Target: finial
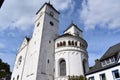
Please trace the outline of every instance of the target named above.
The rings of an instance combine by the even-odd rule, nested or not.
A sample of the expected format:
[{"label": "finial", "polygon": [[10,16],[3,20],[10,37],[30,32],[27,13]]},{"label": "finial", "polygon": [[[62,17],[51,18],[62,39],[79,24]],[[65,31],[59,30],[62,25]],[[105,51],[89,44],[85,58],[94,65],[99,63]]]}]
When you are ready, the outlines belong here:
[{"label": "finial", "polygon": [[74,24],[74,21],[72,19],[71,24]]},{"label": "finial", "polygon": [[50,0],[49,1],[48,3],[50,4]]}]

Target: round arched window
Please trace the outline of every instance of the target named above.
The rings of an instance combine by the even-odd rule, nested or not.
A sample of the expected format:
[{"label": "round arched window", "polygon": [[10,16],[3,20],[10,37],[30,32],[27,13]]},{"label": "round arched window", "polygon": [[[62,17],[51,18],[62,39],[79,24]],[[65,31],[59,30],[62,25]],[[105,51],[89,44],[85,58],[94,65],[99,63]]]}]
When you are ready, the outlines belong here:
[{"label": "round arched window", "polygon": [[60,70],[60,76],[66,76],[66,63],[64,59],[60,60],[59,64]]},{"label": "round arched window", "polygon": [[53,26],[54,26],[54,24],[51,20],[50,22],[50,25]]},{"label": "round arched window", "polygon": [[18,68],[22,61],[22,57],[21,55],[18,59],[17,64],[17,68]]},{"label": "round arched window", "polygon": [[20,56],[18,60],[18,65],[20,65],[22,61],[22,56]]},{"label": "round arched window", "polygon": [[19,74],[17,77],[17,80],[19,80]]}]

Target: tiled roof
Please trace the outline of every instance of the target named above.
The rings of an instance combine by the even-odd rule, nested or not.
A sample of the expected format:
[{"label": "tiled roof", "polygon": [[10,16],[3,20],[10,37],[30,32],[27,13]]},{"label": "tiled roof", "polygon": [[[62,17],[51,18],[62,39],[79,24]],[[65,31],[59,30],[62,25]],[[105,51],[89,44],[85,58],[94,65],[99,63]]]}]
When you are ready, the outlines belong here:
[{"label": "tiled roof", "polygon": [[116,66],[120,66],[120,63],[116,63],[109,65],[108,65],[104,67],[103,68],[100,64],[100,62],[97,64],[96,64],[92,67],[91,68],[89,71],[89,73],[88,71],[85,75],[93,74],[94,73],[105,70],[111,68],[115,67]]}]

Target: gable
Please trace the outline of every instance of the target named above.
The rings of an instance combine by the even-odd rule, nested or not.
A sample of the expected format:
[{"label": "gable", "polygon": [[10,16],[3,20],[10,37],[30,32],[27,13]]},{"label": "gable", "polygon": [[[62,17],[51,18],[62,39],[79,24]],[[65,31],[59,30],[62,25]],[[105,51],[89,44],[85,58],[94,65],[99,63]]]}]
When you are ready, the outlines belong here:
[{"label": "gable", "polygon": [[19,49],[18,48],[18,52],[22,50],[28,43],[30,39],[26,37],[25,37]]},{"label": "gable", "polygon": [[64,31],[64,34],[70,34],[74,36],[78,36],[82,37],[82,30],[81,30],[76,26],[78,25],[76,25],[72,23],[71,23],[69,27]]}]

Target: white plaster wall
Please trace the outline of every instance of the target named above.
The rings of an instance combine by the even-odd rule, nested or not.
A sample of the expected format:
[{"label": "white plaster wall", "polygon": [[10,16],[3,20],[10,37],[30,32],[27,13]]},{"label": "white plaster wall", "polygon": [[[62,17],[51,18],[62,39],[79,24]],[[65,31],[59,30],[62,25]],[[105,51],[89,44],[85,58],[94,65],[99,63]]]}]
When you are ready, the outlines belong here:
[{"label": "white plaster wall", "polygon": [[[68,75],[72,76],[75,75],[77,76],[84,75],[83,67],[83,63],[82,63],[84,59],[88,59],[88,56],[86,50],[84,50],[79,47],[72,46],[68,46],[68,42],[69,40],[72,41],[77,41],[79,46],[80,39],[79,41],[78,39],[71,37],[61,37],[57,39],[56,38],[55,45],[55,80],[68,80],[68,76],[67,78]],[[59,60],[61,59],[65,59],[66,63],[66,76],[59,76]],[[57,43],[62,42],[64,41],[66,42],[66,46],[58,47],[57,48]]]},{"label": "white plaster wall", "polygon": [[[16,60],[14,66],[13,72],[12,73],[11,80],[13,80],[14,77],[15,79],[16,80],[18,75],[19,75],[19,80],[22,80],[23,75],[23,71],[24,65],[26,54],[27,46],[24,46],[24,48],[22,48],[16,56]],[[22,61],[20,65],[18,65],[18,60],[21,55],[22,57]]]},{"label": "white plaster wall", "polygon": [[[52,17],[47,14],[49,13],[46,13],[45,16],[44,24],[43,27],[44,25],[43,29],[41,41],[40,53],[39,58],[38,67],[37,80],[41,78],[43,80],[49,80],[47,79],[52,80],[54,76],[53,71],[54,73],[54,50],[55,52],[54,45],[54,40],[56,37],[58,33],[58,21]],[[50,25],[50,21],[52,21],[54,25],[52,26]],[[50,63],[48,64],[47,62],[48,58]],[[54,14],[56,14],[55,12]]]},{"label": "white plaster wall", "polygon": [[117,66],[106,70],[95,73],[88,75],[86,75],[87,78],[95,76],[94,77],[95,80],[100,80],[100,76],[98,75],[105,73],[106,79],[107,80],[114,80],[112,73],[112,71],[117,70],[119,70],[119,74],[120,72],[120,66]]},{"label": "white plaster wall", "polygon": [[[29,48],[27,54],[26,63],[24,73],[24,79],[22,80],[49,80],[47,79],[52,80],[53,78],[54,62],[54,40],[56,36],[58,33],[58,21],[50,16],[49,16],[47,12],[48,8],[49,7],[45,5],[38,14],[35,22],[35,27],[33,33],[33,35],[29,44]],[[54,26],[50,26],[50,25],[49,21],[50,22],[51,20],[54,24]],[[50,63],[48,66],[47,61],[49,58]],[[39,23],[40,23],[38,27],[37,24]],[[40,14],[42,11],[42,15]]]}]

